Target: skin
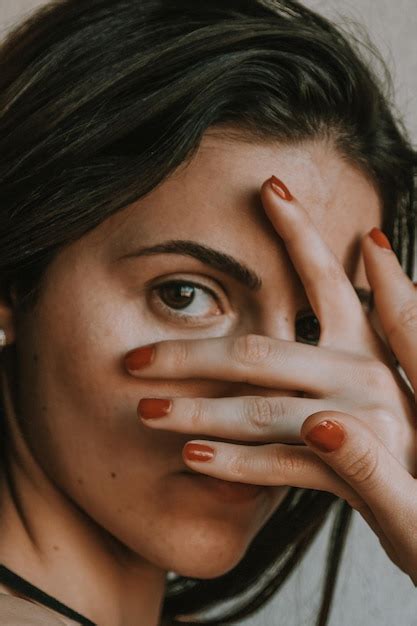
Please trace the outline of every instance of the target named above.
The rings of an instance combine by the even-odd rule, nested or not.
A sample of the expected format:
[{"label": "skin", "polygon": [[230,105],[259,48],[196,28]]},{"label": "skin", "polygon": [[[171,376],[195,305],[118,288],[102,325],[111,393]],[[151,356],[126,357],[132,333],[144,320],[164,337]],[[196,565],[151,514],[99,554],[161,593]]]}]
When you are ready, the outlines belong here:
[{"label": "skin", "polygon": [[[169,340],[232,339],[252,332],[294,346],[295,315],[310,306],[303,283],[271,218],[259,193],[265,179],[273,173],[282,179],[313,220],[321,239],[333,252],[355,287],[370,288],[359,246],[361,238],[382,220],[378,194],[366,176],[336,153],[330,144],[309,141],[294,147],[273,142],[260,144],[207,132],[196,156],[146,197],[120,211],[84,237],[64,248],[50,265],[37,309],[26,317],[3,299],[0,311],[0,324],[6,331],[8,343],[16,342],[17,362],[7,349],[2,383],[11,440],[8,452],[9,476],[0,486],[0,561],[70,607],[103,626],[158,625],[167,570],[199,578],[214,578],[232,569],[241,559],[249,544],[285,496],[291,479],[270,484],[255,500],[229,504],[213,496],[182,472],[201,469],[188,466],[181,450],[190,439],[232,442],[233,437],[199,431],[150,427],[137,418],[136,409],[141,397],[220,398],[299,396],[299,391],[281,385],[267,385],[263,379],[242,381],[228,373],[216,380],[206,373],[196,377],[173,367],[158,360],[157,369],[142,378],[129,373],[122,362],[127,352],[139,346]],[[174,239],[195,240],[234,256],[262,277],[263,287],[254,294],[234,279],[187,255],[170,254],[123,258],[139,247]],[[150,287],[173,278],[204,284],[222,297],[222,308],[199,291],[198,322],[188,323],[167,315],[160,300],[150,298]],[[404,445],[412,415],[400,382],[393,376],[391,389],[396,389]],[[389,363],[388,354],[372,333],[364,330],[356,348],[361,351],[363,338],[372,354]],[[321,472],[322,490],[337,475],[330,469]],[[353,493],[341,479],[337,486],[348,498]],[[332,339],[340,347],[346,339],[341,329]],[[317,468],[326,466],[313,451]],[[201,356],[192,367],[204,366]],[[243,474],[238,482],[252,482]],[[218,359],[223,355],[218,343]]]}]

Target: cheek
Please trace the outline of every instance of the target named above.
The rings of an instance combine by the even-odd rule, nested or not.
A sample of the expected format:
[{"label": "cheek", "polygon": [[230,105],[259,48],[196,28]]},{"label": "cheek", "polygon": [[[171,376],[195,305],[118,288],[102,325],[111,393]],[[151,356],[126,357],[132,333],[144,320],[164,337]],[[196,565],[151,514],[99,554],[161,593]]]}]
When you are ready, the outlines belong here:
[{"label": "cheek", "polygon": [[[130,376],[123,367],[123,356],[129,349],[155,340],[150,323],[143,328],[138,310],[105,290],[93,289],[75,290],[75,284],[71,290],[72,297],[56,292],[49,298],[45,297],[35,316],[31,316],[19,329],[19,380],[21,384],[20,409],[24,419],[26,435],[39,461],[47,472],[78,502],[81,498],[84,508],[99,507],[123,508],[135,506],[138,485],[153,485],[161,475],[185,469],[180,451],[190,436],[169,432],[153,431],[142,424],[135,413],[140,397],[159,395],[222,395],[224,384],[211,381],[176,382],[159,380],[143,382]],[[117,492],[114,492],[115,480],[119,481]],[[97,484],[101,488],[97,497]]]},{"label": "cheek", "polygon": [[[237,518],[235,511],[206,501],[202,495],[185,493],[177,473],[185,469],[180,452],[189,435],[148,429],[137,419],[136,408],[140,397],[157,395],[210,396],[234,395],[230,383],[217,381],[140,381],[128,375],[123,366],[123,356],[131,348],[163,338],[155,336],[151,318],[144,324],[138,307],[107,288],[99,289],[100,281],[90,279],[88,284],[81,280],[61,290],[47,290],[35,316],[31,316],[19,327],[18,344],[20,407],[25,435],[37,461],[54,483],[100,526],[133,550],[168,569],[188,571],[192,575],[219,575],[241,558],[250,540],[272,511],[270,502]],[[217,553],[215,571],[209,573],[203,563],[213,563],[212,554]]]},{"label": "cheek", "polygon": [[124,458],[132,456],[137,460],[143,436],[136,417],[136,408],[140,393],[140,383],[129,377],[122,367],[122,355],[132,346],[134,336],[139,334],[137,324],[128,310],[119,303],[116,296],[100,290],[91,283],[77,290],[73,287],[68,293],[46,292],[35,316],[28,319],[19,330],[19,377],[21,391],[20,410],[32,419],[25,421],[31,441],[49,470],[57,473],[63,481],[76,483],[79,477],[86,483],[85,474],[102,480],[116,472],[115,465],[121,464],[120,445],[124,446]]},{"label": "cheek", "polygon": [[148,507],[150,519],[158,514],[157,485],[161,475],[180,468],[182,443],[172,433],[158,433],[144,427],[137,418],[136,409],[139,398],[150,390],[125,372],[121,364],[122,355],[131,347],[131,337],[141,334],[129,315],[119,315],[116,299],[100,299],[96,290],[94,298],[82,299],[79,295],[62,307],[51,301],[33,319],[28,319],[19,332],[19,379],[20,387],[19,410],[23,418],[24,434],[38,462],[64,493],[68,494],[92,518],[124,541],[133,542],[139,530],[137,517],[142,510],[141,525],[147,523],[142,511]]},{"label": "cheek", "polygon": [[[223,510],[202,498],[187,497],[177,476],[185,467],[182,461],[181,451],[188,435],[146,429],[136,417],[136,407],[140,397],[155,394],[194,395],[216,392],[216,383],[202,381],[184,384],[148,381],[144,384],[125,373],[120,362],[133,332],[136,341],[140,333],[129,317],[116,316],[116,306],[98,306],[97,297],[92,307],[78,299],[72,308],[68,307],[59,313],[60,323],[56,325],[53,307],[45,308],[46,314],[29,323],[24,333],[32,352],[23,359],[21,408],[24,416],[30,416],[25,433],[39,463],[59,487],[93,520],[130,549],[167,569],[181,570],[196,575],[218,575],[232,566],[241,558],[250,540],[270,510],[270,505],[242,516],[238,525],[233,511]],[[219,552],[214,572],[209,571],[200,563],[211,563],[213,551]],[[217,383],[217,396],[221,386]]]}]

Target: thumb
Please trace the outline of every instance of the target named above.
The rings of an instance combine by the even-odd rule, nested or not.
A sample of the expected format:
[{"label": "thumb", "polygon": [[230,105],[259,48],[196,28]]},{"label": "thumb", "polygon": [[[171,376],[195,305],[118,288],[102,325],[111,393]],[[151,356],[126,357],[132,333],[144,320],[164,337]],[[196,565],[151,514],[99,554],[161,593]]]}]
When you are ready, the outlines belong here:
[{"label": "thumb", "polygon": [[391,453],[380,438],[361,420],[351,415],[335,411],[320,411],[309,416],[303,423],[300,434],[307,445],[348,484],[349,484],[367,505],[386,534],[393,541],[403,545],[405,537],[409,536],[413,522],[417,532],[417,488],[414,478],[398,461]]}]

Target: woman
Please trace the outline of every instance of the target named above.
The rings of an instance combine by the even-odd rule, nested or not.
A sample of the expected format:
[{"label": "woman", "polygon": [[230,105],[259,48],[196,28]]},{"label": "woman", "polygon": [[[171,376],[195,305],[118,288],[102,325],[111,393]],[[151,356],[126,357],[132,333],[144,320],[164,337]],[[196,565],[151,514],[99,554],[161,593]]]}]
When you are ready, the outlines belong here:
[{"label": "woman", "polygon": [[[269,599],[299,561],[335,503],[338,513],[319,623],[325,623],[351,507],[356,508],[376,532],[389,556],[416,582],[416,546],[408,527],[416,521],[414,397],[397,371],[392,349],[414,386],[413,343],[414,289],[380,230],[384,230],[409,275],[411,271],[414,232],[413,195],[414,154],[394,120],[375,79],[352,45],[328,22],[294,2],[164,0],[66,0],[47,5],[12,33],[0,51],[1,77],[0,327],[2,331],[3,461],[0,508],[1,621],[10,624],[94,624],[116,626],[198,623],[197,614],[233,598],[239,602],[208,623],[231,622],[250,614]],[[379,320],[368,315],[373,290]]]}]

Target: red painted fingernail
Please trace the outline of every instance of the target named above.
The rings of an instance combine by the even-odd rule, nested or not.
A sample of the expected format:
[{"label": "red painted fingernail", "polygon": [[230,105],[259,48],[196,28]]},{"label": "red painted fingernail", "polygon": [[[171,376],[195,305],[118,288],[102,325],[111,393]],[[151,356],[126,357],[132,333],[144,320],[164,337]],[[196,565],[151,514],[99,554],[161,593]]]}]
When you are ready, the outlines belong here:
[{"label": "red painted fingernail", "polygon": [[384,233],[379,229],[375,227],[368,233],[372,239],[379,247],[384,248],[392,251],[392,247],[388,239]]},{"label": "red painted fingernail", "polygon": [[269,181],[271,187],[274,191],[276,193],[283,199],[289,201],[290,201],[294,198],[284,183],[279,179],[273,175]]},{"label": "red painted fingernail", "polygon": [[321,422],[309,431],[305,438],[316,447],[323,452],[328,452],[336,450],[340,447],[345,439],[345,432],[341,425],[335,422],[328,420]]},{"label": "red painted fingernail", "polygon": [[142,398],[139,403],[138,408],[138,414],[140,418],[147,419],[152,419],[164,417],[169,413],[172,407],[172,402],[170,399],[152,398]]},{"label": "red painted fingernail", "polygon": [[184,456],[189,460],[193,461],[206,462],[212,460],[215,452],[213,448],[207,445],[195,443],[187,443],[184,448]]},{"label": "red painted fingernail", "polygon": [[155,347],[153,343],[151,345],[130,351],[125,357],[125,363],[126,367],[129,371],[133,371],[138,370],[150,364],[153,360],[155,352]]}]

